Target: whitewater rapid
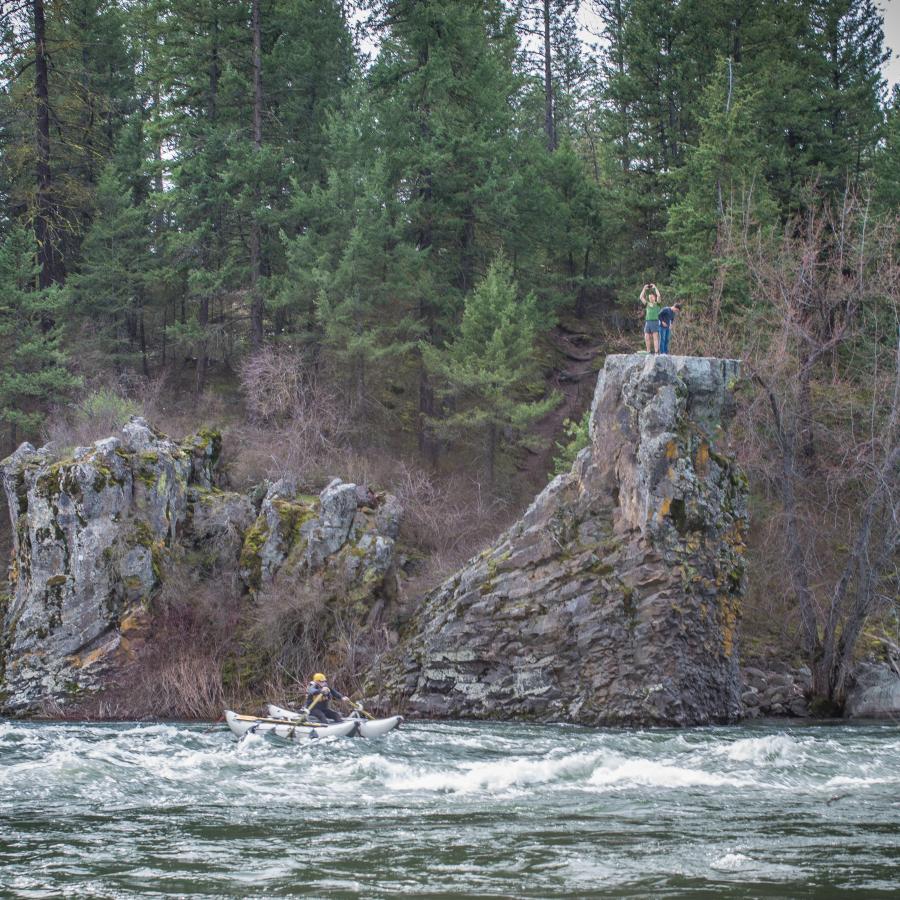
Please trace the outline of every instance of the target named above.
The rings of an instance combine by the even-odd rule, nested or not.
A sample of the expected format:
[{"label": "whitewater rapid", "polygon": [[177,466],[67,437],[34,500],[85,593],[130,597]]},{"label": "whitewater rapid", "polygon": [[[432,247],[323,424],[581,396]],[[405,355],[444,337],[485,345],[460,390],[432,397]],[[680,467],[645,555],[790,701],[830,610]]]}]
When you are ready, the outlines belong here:
[{"label": "whitewater rapid", "polygon": [[900,893],[900,728],[889,725],[790,728],[772,726],[676,731],[603,731],[571,727],[414,723],[377,741],[341,739],[291,743],[251,735],[237,744],[224,726],[157,724],[34,724],[0,721],[0,895],[21,897],[234,896],[500,896],[507,897],[738,896],[757,897],[886,896]]}]

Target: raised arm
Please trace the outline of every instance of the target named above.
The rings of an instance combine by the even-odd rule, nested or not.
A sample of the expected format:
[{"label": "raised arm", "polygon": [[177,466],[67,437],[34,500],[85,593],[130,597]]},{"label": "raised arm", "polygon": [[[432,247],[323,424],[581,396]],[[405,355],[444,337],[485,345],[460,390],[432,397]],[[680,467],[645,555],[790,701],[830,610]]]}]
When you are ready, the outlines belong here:
[{"label": "raised arm", "polygon": [[646,305],[647,302],[646,297],[646,292],[649,286],[648,284],[645,284],[641,292],[640,297],[640,301],[642,305]]},{"label": "raised arm", "polygon": [[662,298],[660,289],[654,284],[650,285],[653,289],[656,296],[656,305],[662,307]]}]

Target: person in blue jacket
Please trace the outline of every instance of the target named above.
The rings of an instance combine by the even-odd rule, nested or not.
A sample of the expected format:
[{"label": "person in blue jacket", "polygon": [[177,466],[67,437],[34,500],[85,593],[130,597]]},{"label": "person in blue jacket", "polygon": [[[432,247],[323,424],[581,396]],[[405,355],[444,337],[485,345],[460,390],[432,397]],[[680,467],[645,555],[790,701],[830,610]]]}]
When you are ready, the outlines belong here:
[{"label": "person in blue jacket", "polygon": [[660,339],[659,352],[666,355],[668,352],[671,329],[677,313],[681,311],[681,305],[676,303],[669,307],[664,307],[659,313],[659,320]]}]

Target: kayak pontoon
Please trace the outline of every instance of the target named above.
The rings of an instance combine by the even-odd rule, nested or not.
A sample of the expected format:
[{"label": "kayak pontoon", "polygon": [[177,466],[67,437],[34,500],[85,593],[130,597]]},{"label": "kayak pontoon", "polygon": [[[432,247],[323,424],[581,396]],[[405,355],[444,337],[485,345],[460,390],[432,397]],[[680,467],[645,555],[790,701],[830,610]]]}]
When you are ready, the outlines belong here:
[{"label": "kayak pontoon", "polygon": [[[363,737],[372,738],[381,736],[398,727],[403,722],[403,717],[399,715],[380,719],[366,719],[359,712],[355,712],[347,721],[354,721],[358,723],[358,729],[356,734]],[[301,713],[282,707],[270,703],[267,708],[270,716],[274,719],[293,721],[301,721],[305,718]]]},{"label": "kayak pontoon", "polygon": [[358,720],[350,719],[330,725],[320,725],[293,720],[286,720],[282,718],[264,718],[242,715],[226,709],[225,716],[228,726],[236,736],[242,737],[249,732],[262,735],[273,734],[279,737],[294,740],[303,740],[327,737],[349,737],[356,733],[359,724]]}]

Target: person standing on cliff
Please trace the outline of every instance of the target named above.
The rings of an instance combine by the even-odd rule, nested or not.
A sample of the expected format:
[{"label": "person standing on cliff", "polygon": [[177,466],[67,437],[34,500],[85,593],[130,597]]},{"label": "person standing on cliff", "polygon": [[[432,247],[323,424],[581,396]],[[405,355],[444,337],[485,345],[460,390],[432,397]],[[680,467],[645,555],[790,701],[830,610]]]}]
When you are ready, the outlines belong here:
[{"label": "person standing on cliff", "polygon": [[640,297],[640,302],[645,308],[644,336],[647,353],[658,353],[660,345],[660,329],[659,325],[660,301],[660,294],[655,284],[649,283],[644,285]]},{"label": "person standing on cliff", "polygon": [[662,354],[668,354],[669,342],[671,334],[671,329],[677,313],[681,312],[681,306],[678,302],[669,307],[665,307],[660,310],[658,318],[659,326],[659,352]]}]

